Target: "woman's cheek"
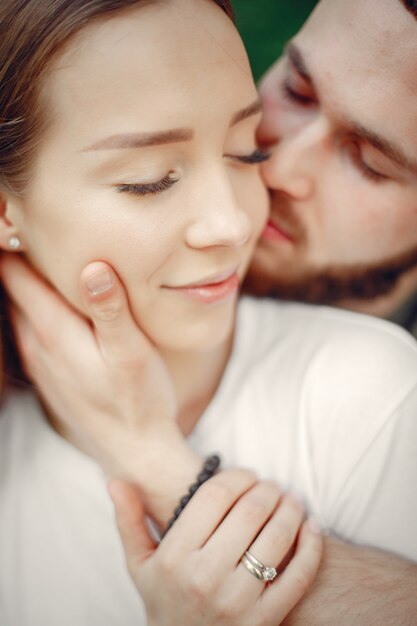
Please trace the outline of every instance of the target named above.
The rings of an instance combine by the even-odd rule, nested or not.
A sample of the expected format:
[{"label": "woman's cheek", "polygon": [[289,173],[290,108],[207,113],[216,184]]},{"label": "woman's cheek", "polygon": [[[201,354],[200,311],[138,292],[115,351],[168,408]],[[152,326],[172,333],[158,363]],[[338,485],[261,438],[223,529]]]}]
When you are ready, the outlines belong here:
[{"label": "woman's cheek", "polygon": [[267,189],[261,177],[260,168],[258,168],[251,185],[246,191],[245,198],[245,202],[249,204],[248,209],[252,219],[255,239],[258,239],[264,228],[268,218],[270,209],[269,194]]}]

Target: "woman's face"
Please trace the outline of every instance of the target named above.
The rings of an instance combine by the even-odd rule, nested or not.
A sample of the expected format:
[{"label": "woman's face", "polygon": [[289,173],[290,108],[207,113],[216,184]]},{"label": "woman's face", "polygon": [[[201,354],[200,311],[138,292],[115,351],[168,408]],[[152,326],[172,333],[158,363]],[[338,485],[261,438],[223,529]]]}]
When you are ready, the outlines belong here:
[{"label": "woman's face", "polygon": [[24,199],[8,198],[8,218],[15,224],[30,260],[78,309],[83,310],[78,280],[83,266],[94,260],[105,260],[115,268],[127,288],[132,310],[145,332],[158,346],[168,349],[207,349],[226,338],[231,329],[237,292],[236,275],[241,282],[267,214],[267,196],[260,179],[257,165],[250,164],[255,148],[255,132],[259,119],[256,91],[243,45],[231,22],[214,3],[206,0],[175,0],[171,2],[155,2],[94,23],[73,38],[62,55],[53,63],[43,89],[51,122],[38,149],[35,172]]}]

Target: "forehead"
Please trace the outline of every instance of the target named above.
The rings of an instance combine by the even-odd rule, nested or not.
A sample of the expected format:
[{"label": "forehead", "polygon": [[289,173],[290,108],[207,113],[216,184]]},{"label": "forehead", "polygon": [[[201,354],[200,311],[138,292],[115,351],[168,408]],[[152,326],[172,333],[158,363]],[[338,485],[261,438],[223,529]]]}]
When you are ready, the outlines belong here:
[{"label": "forehead", "polygon": [[322,0],[296,39],[305,57],[309,68],[331,104],[346,111],[358,121],[379,131],[386,129],[387,121],[404,142],[415,138],[417,129],[417,19],[406,10],[399,0]]},{"label": "forehead", "polygon": [[55,60],[44,86],[47,101],[54,114],[54,126],[67,125],[71,119],[71,133],[84,134],[90,130],[93,136],[107,131],[118,132],[137,130],[146,130],[156,124],[158,131],[165,122],[169,127],[178,123],[175,116],[182,112],[189,116],[203,108],[208,115],[229,106],[236,110],[236,101],[241,104],[241,97],[253,98],[256,94],[245,50],[234,26],[224,13],[211,0],[173,0],[166,2],[146,3],[142,6],[93,23],[72,38],[61,56]]}]

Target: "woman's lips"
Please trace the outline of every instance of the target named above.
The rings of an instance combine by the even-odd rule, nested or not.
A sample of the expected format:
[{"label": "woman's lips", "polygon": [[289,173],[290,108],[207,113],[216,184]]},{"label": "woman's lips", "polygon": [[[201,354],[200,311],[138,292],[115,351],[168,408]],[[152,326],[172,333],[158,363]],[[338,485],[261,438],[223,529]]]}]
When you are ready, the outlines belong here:
[{"label": "woman's lips", "polygon": [[235,272],[227,278],[219,282],[205,284],[201,284],[193,286],[175,287],[166,287],[171,291],[197,302],[208,303],[214,303],[221,302],[237,294],[239,287],[239,279],[237,273]]},{"label": "woman's lips", "polygon": [[276,224],[271,220],[269,220],[266,225],[261,237],[263,240],[275,242],[280,241],[285,241],[290,243],[294,243],[294,239],[284,230]]}]

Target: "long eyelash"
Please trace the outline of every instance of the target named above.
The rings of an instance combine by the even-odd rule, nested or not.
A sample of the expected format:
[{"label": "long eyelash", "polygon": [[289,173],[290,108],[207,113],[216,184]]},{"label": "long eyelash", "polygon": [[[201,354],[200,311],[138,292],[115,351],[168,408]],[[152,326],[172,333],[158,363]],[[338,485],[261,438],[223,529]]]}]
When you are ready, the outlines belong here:
[{"label": "long eyelash", "polygon": [[286,99],[296,103],[304,106],[308,106],[314,104],[314,101],[310,98],[299,93],[293,90],[287,82],[281,83],[281,91],[283,95]]},{"label": "long eyelash", "polygon": [[174,178],[173,179],[172,174],[168,174],[168,175],[159,181],[154,183],[138,184],[125,184],[117,186],[117,191],[121,193],[129,193],[140,196],[153,195],[164,192],[170,188],[179,181]]},{"label": "long eyelash", "polygon": [[252,165],[256,165],[264,162],[270,159],[271,154],[263,151],[257,148],[251,155],[234,157],[239,161],[245,164]]},{"label": "long eyelash", "polygon": [[380,183],[388,179],[386,176],[375,171],[366,165],[362,159],[359,152],[353,151],[355,152],[350,151],[350,158],[354,164],[358,169],[364,177],[376,183]]}]

